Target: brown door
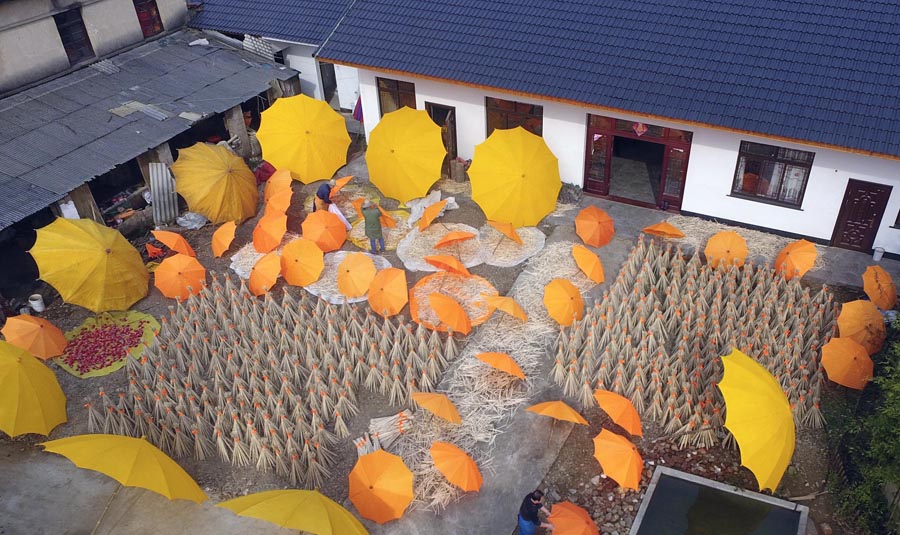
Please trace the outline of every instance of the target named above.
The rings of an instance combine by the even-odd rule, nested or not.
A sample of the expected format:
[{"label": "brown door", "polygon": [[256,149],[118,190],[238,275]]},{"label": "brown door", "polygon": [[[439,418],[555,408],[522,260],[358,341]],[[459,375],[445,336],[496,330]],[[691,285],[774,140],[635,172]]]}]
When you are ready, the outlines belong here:
[{"label": "brown door", "polygon": [[588,136],[588,148],[586,156],[586,174],[584,182],[584,191],[588,193],[599,195],[609,195],[609,169],[610,153],[612,146],[610,142],[613,136],[595,131],[589,129]]},{"label": "brown door", "polygon": [[441,127],[442,140],[447,151],[442,167],[442,176],[450,176],[449,166],[449,162],[457,157],[457,142],[455,112],[455,107],[453,107],[426,102],[425,104],[427,113],[437,125]]},{"label": "brown door", "polygon": [[892,190],[891,186],[850,179],[848,184],[830,245],[858,251],[870,252]]}]

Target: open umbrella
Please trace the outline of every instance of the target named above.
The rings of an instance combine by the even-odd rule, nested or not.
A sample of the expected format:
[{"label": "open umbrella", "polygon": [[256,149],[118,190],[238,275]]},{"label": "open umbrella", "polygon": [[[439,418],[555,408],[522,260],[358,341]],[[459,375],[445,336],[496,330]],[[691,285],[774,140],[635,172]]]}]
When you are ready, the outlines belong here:
[{"label": "open umbrella", "polygon": [[233,221],[228,221],[219,226],[213,234],[211,241],[211,247],[215,257],[220,257],[227,251],[234,239],[237,224]]},{"label": "open umbrella", "polygon": [[586,510],[568,501],[553,503],[548,520],[554,527],[553,531],[553,535],[599,535],[599,531],[594,521]]},{"label": "open umbrella", "polygon": [[262,113],[261,125],[257,134],[265,159],[280,170],[288,170],[304,184],[331,178],[335,171],[346,163],[347,150],[351,142],[344,118],[330,107],[327,102],[302,95],[278,98],[274,104]]},{"label": "open umbrella", "polygon": [[376,274],[376,268],[371,258],[364,253],[358,252],[353,252],[348,254],[342,262],[338,265],[337,282],[338,290],[347,297],[351,298],[360,297],[367,293],[369,286]]},{"label": "open umbrella", "polygon": [[412,392],[411,398],[420,406],[435,415],[452,423],[461,423],[461,418],[455,406],[452,402],[446,395],[438,393]]},{"label": "open umbrella", "polygon": [[451,330],[467,335],[471,332],[472,325],[469,317],[464,308],[453,298],[440,293],[430,293],[428,297],[429,304],[442,323],[446,324]]},{"label": "open umbrella", "polygon": [[725,427],[732,433],[740,449],[742,465],[754,473],[761,489],[776,489],[792,457],[795,445],[795,426],[790,404],[779,383],[764,367],[737,349],[733,349],[731,354],[722,357],[724,372],[722,380],[717,384],[725,400],[726,408]]},{"label": "open umbrella", "polygon": [[474,460],[463,450],[452,444],[445,442],[436,441],[432,445],[429,452],[434,462],[435,468],[443,474],[449,482],[466,492],[479,491],[483,482],[483,477]]},{"label": "open umbrella", "polygon": [[443,271],[465,276],[471,276],[471,274],[468,270],[457,258],[447,255],[433,255],[431,256],[425,256],[423,259],[429,264]]},{"label": "open umbrella", "polygon": [[817,257],[817,252],[814,244],[806,240],[801,239],[790,243],[782,249],[776,257],[775,266],[776,272],[781,273],[785,278],[790,279],[796,275],[801,277],[812,268]]},{"label": "open umbrella", "polygon": [[834,337],[822,347],[821,363],[827,373],[828,378],[834,382],[850,388],[863,390],[873,376],[873,362],[865,348],[855,341],[849,338]]},{"label": "open umbrella", "polygon": [[440,214],[446,206],[449,200],[445,199],[434,203],[426,207],[418,223],[418,227],[419,231],[424,231]]},{"label": "open umbrella", "polygon": [[81,468],[97,471],[114,479],[124,486],[143,488],[155,492],[172,500],[181,499],[201,503],[208,498],[194,480],[173,460],[145,439],[106,434],[89,434],[74,436],[42,443],[46,451],[64,456]]},{"label": "open umbrella", "polygon": [[872,355],[879,351],[883,344],[885,337],[885,330],[883,318],[873,302],[862,300],[856,300],[842,304],[840,313],[837,320],[838,329],[842,338],[850,338],[862,345]]},{"label": "open umbrella", "polygon": [[529,407],[525,410],[544,416],[552,417],[557,420],[567,421],[583,425],[588,425],[588,422],[574,409],[562,401],[556,400],[536,404]]},{"label": "open umbrella", "polygon": [[293,191],[290,187],[277,192],[267,199],[265,204],[264,215],[275,214],[285,214],[289,208],[291,204],[293,196]]},{"label": "open umbrella", "polygon": [[66,399],[54,374],[48,367],[25,350],[4,341],[0,341],[0,430],[12,437],[24,434],[33,433],[47,435],[58,425],[67,421],[66,410]]},{"label": "open umbrella", "polygon": [[610,391],[597,389],[593,395],[599,406],[613,421],[617,425],[633,436],[642,436],[642,431],[641,420],[634,406],[630,400],[616,393]]},{"label": "open umbrella", "polygon": [[713,267],[718,267],[720,263],[741,266],[746,259],[748,252],[746,242],[742,236],[733,231],[721,231],[712,236],[708,241],[704,251],[708,264]]},{"label": "open umbrella", "polygon": [[645,234],[649,234],[667,238],[674,238],[676,239],[685,237],[684,233],[674,226],[665,221],[643,228],[642,230]]},{"label": "open umbrella", "polygon": [[291,189],[291,186],[293,179],[290,171],[286,169],[281,169],[272,174],[266,182],[264,193],[264,200],[267,201],[273,196],[288,189]]},{"label": "open umbrella", "polygon": [[614,235],[615,231],[615,227],[613,219],[604,211],[594,205],[590,205],[581,210],[577,215],[575,219],[576,234],[583,240],[585,244],[595,247],[600,247],[609,243]]},{"label": "open umbrella", "polygon": [[333,199],[337,193],[339,193],[354,177],[351,175],[346,176],[335,179],[335,185],[331,189],[329,195],[329,199]]},{"label": "open umbrella", "polygon": [[335,214],[323,210],[319,210],[308,215],[302,223],[302,227],[303,237],[314,241],[324,253],[339,250],[348,236],[345,225]]},{"label": "open umbrella", "polygon": [[510,223],[488,220],[487,224],[505,236],[519,245],[523,245],[523,241],[513,225]]},{"label": "open umbrella", "polygon": [[524,322],[528,321],[528,316],[522,307],[511,297],[505,296],[482,295],[490,308],[492,313],[496,310],[500,310],[511,316]]},{"label": "open umbrella", "polygon": [[55,288],[66,302],[76,304],[97,312],[109,310],[125,310],[148,293],[149,275],[140,254],[119,232],[86,219],[76,220],[59,218],[50,224],[37,230],[37,239],[30,252],[38,266],[41,278]]},{"label": "open umbrella", "polygon": [[148,242],[145,244],[145,248],[150,259],[156,259],[161,258],[165,256],[165,251],[162,249],[154,246]]},{"label": "open umbrella", "polygon": [[311,284],[319,279],[324,269],[324,254],[315,242],[305,238],[298,238],[286,244],[281,253],[281,272],[287,284],[297,286],[305,286]]},{"label": "open umbrella", "polygon": [[187,299],[191,295],[198,295],[205,283],[206,270],[196,258],[181,254],[177,254],[163,260],[154,272],[154,284],[164,296],[182,301]]},{"label": "open umbrella", "polygon": [[273,288],[281,271],[281,261],[278,252],[270,252],[259,259],[253,267],[250,274],[249,281],[249,290],[253,295],[258,296],[265,294]]},{"label": "open umbrella", "polygon": [[349,474],[349,498],[362,516],[381,524],[401,518],[404,512],[413,499],[413,474],[405,465],[400,457],[380,449],[360,457]]},{"label": "open umbrella", "polygon": [[584,303],[579,290],[569,280],[560,278],[555,278],[548,283],[544,289],[544,293],[543,302],[550,317],[556,321],[561,325],[567,326],[572,324],[576,319],[580,320],[584,315]]},{"label": "open umbrella", "polygon": [[404,107],[398,110],[385,114],[371,132],[366,155],[366,159],[371,181],[385,197],[396,199],[401,203],[405,203],[414,198],[425,197],[430,187],[441,177],[441,170],[446,153],[441,134],[441,129],[430,117],[426,111]]},{"label": "open umbrella", "polygon": [[253,243],[256,251],[262,253],[267,253],[272,251],[280,245],[287,228],[287,216],[283,213],[275,212],[273,213],[266,213],[258,222],[253,232]]},{"label": "open umbrella", "polygon": [[254,215],[256,211],[258,196],[256,179],[253,173],[242,159],[226,147],[204,143],[198,143],[190,147],[178,150],[178,160],[170,167],[175,176],[176,191],[183,197],[192,211],[199,213],[216,224],[228,221],[242,221]]},{"label": "open umbrella", "polygon": [[635,445],[630,440],[604,429],[593,439],[594,449],[594,455],[606,475],[618,483],[620,487],[637,490],[640,483],[643,467],[643,461]]},{"label": "open umbrella", "polygon": [[67,344],[65,336],[62,331],[47,320],[29,315],[21,315],[8,318],[1,332],[8,343],[25,350],[39,359],[45,360],[62,354]]},{"label": "open umbrella", "polygon": [[896,286],[890,274],[880,266],[868,266],[862,277],[864,290],[869,299],[878,306],[882,310],[892,310],[896,304],[898,299]]},{"label": "open umbrella", "polygon": [[376,205],[381,213],[379,220],[384,228],[396,228],[397,224],[397,220],[387,211],[379,205]]},{"label": "open umbrella", "polygon": [[216,504],[216,506],[228,509],[241,516],[264,520],[285,528],[301,531],[318,535],[368,535],[368,531],[352,514],[337,503],[315,490],[303,490],[290,489],[265,491],[243,496]]},{"label": "open umbrella", "polygon": [[444,235],[439,241],[434,244],[434,248],[441,248],[450,246],[476,237],[476,234],[470,232],[460,231],[451,231]]},{"label": "open umbrella", "polygon": [[183,254],[192,257],[196,257],[196,253],[184,237],[180,234],[168,231],[152,230],[151,233],[154,237],[157,240],[177,253]]},{"label": "open umbrella", "polygon": [[581,245],[575,244],[572,247],[572,255],[579,269],[591,280],[599,284],[604,282],[604,273],[602,264],[598,256],[587,248]]},{"label": "open umbrella", "polygon": [[372,309],[377,313],[385,317],[396,315],[405,307],[409,299],[406,274],[404,270],[392,267],[378,271],[370,283],[368,291],[368,301]]},{"label": "open umbrella", "polygon": [[505,353],[495,352],[484,352],[476,355],[477,359],[496,369],[523,380],[527,379],[521,368],[511,356]]},{"label": "open umbrella", "polygon": [[516,227],[533,226],[555,209],[561,184],[558,160],[542,138],[518,126],[512,129],[495,129],[485,141],[475,147],[473,162],[468,171],[472,187],[472,198],[481,208],[488,219],[510,223]]}]

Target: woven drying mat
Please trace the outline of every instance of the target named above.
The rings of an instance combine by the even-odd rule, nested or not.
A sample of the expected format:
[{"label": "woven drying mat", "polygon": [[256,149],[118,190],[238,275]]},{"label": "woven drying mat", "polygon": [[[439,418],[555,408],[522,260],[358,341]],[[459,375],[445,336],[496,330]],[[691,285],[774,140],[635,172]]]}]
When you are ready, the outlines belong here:
[{"label": "woven drying mat", "polygon": [[[241,278],[247,280],[253,267],[265,253],[260,253],[256,250],[252,241],[243,246],[231,256],[231,263],[229,267]],[[284,246],[295,239],[301,237],[297,234],[291,233],[286,233],[283,237],[281,244],[274,250],[280,254]]]},{"label": "woven drying mat", "polygon": [[[408,271],[437,271],[437,268],[425,262],[424,257],[438,255],[448,255],[459,259],[465,267],[469,268],[483,263],[482,250],[478,230],[471,226],[459,223],[450,223],[434,222],[421,233],[417,228],[413,228],[399,243],[397,247],[397,254]],[[475,234],[475,238],[440,248],[433,247],[439,240],[451,231],[469,232]]]},{"label": "woven drying mat", "polygon": [[501,267],[512,267],[522,263],[542,250],[545,244],[545,234],[536,227],[524,227],[515,229],[523,242],[521,246],[489,225],[485,224],[479,231],[482,250],[482,257],[487,265]]},{"label": "woven drying mat", "polygon": [[[324,256],[325,267],[318,281],[304,287],[308,292],[323,299],[332,304],[356,303],[368,300],[366,296],[349,298],[340,292],[338,288],[337,281],[338,267],[350,252],[346,251],[336,251],[338,252],[329,253]],[[385,269],[391,266],[390,262],[384,257],[367,253],[363,253],[373,260],[377,270]]]},{"label": "woven drying mat", "polygon": [[[382,232],[385,242],[385,250],[396,250],[400,241],[409,233],[410,229],[407,223],[409,212],[402,210],[393,210],[388,212],[397,222],[397,226],[393,228],[382,227]],[[348,235],[348,239],[355,245],[361,249],[368,251],[370,247],[369,239],[365,235],[365,227],[363,219],[359,219],[352,224],[352,229]]]},{"label": "woven drying mat", "polygon": [[460,303],[467,314],[473,327],[484,323],[491,316],[491,310],[483,295],[495,296],[499,293],[488,280],[482,277],[473,275],[468,277],[447,272],[441,271],[422,278],[410,291],[409,302],[411,319],[430,329],[446,332],[447,328],[438,318],[428,301],[428,296],[432,293],[440,293],[451,297]]}]

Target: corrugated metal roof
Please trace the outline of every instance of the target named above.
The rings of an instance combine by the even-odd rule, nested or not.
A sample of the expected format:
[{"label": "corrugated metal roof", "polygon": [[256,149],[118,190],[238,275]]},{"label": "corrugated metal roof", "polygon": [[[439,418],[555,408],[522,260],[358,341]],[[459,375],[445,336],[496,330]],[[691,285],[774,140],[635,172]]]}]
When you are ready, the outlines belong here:
[{"label": "corrugated metal roof", "polygon": [[[103,69],[85,68],[0,100],[0,230],[58,200],[71,190],[189,129],[192,122],[178,116],[183,111],[205,116],[224,111],[266,90],[273,79],[285,80],[297,73],[293,70],[261,62],[258,56],[231,48],[225,43],[191,30],[185,30],[135,48],[105,60]],[[148,106],[150,114],[139,111],[120,117],[108,111],[135,101]],[[209,39],[209,46],[188,46],[189,42],[202,37]],[[160,111],[167,115],[162,121]]]},{"label": "corrugated metal roof", "polygon": [[189,23],[191,27],[233,33],[254,35],[319,46],[327,37],[339,20],[351,0],[305,0],[301,2],[294,0],[204,0],[200,9]]}]

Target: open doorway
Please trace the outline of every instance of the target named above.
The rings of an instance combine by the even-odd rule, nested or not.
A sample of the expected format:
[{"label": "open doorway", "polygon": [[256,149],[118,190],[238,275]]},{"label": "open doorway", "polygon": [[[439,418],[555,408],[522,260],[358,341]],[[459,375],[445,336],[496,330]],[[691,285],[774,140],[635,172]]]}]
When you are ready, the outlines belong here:
[{"label": "open doorway", "polygon": [[655,206],[659,197],[663,161],[665,153],[665,145],[648,141],[614,136],[609,195]]},{"label": "open doorway", "polygon": [[435,123],[441,127],[441,132],[442,138],[447,154],[442,165],[442,176],[447,177],[450,175],[449,162],[453,160],[457,157],[457,143],[455,113],[455,108],[443,105],[425,102],[426,111]]},{"label": "open doorway", "polygon": [[340,110],[340,102],[337,93],[337,84],[335,66],[330,63],[319,61],[320,78],[322,85],[322,90],[323,100],[328,103],[333,109]]}]

